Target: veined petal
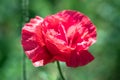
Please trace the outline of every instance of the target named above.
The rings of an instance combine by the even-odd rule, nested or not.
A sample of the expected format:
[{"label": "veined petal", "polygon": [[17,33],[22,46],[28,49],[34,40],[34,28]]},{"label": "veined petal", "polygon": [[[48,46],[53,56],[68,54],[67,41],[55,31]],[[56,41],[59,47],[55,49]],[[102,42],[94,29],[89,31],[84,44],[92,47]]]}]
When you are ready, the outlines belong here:
[{"label": "veined petal", "polygon": [[[50,51],[51,55],[55,56],[54,57],[54,59],[62,61],[66,61],[66,57],[67,57],[71,50],[71,48],[67,45],[65,41],[58,38],[54,36],[56,34],[53,29],[51,33],[51,31],[45,34],[47,35],[44,35],[45,39],[45,43],[48,50]],[[51,36],[51,34],[52,34],[52,35]]]},{"label": "veined petal", "polygon": [[79,51],[72,51],[70,57],[69,56],[67,63],[66,61],[67,66],[72,67],[84,66],[85,65],[92,61],[94,58],[87,50],[80,50],[82,51],[77,52]]},{"label": "veined petal", "polygon": [[56,34],[51,34],[51,36],[54,35],[53,36],[58,38],[66,42],[67,44],[67,38],[66,34],[65,27],[58,18],[55,18],[57,17],[53,15],[51,16],[47,16],[44,20],[42,24],[43,28],[42,27],[43,34],[45,34],[49,32],[53,33],[54,31]]},{"label": "veined petal", "polygon": [[69,46],[70,46],[77,49],[78,51],[83,50],[87,50],[89,46],[90,46],[94,43],[96,42],[96,30],[95,26],[88,17],[81,13],[76,11],[70,10],[66,10],[62,11],[54,15],[55,17],[59,19],[64,26],[65,30],[66,30],[66,34],[67,38],[68,42],[67,40]]},{"label": "veined petal", "polygon": [[[42,18],[37,16],[36,18],[30,20],[30,22],[24,25],[24,27],[22,29],[22,40],[21,40],[23,48],[25,52],[29,59],[31,59],[31,60],[35,66],[42,66],[46,64],[51,61],[52,58],[49,53],[45,47],[45,45],[44,41],[42,37],[41,28],[41,24],[43,21],[43,19]],[[39,61],[39,65],[38,63]]]},{"label": "veined petal", "polygon": [[72,10],[65,10],[60,12],[59,12],[55,15],[56,17],[57,18],[62,22],[65,27],[66,31],[67,31],[69,27],[75,24],[81,23],[80,22],[84,16],[82,13]]}]

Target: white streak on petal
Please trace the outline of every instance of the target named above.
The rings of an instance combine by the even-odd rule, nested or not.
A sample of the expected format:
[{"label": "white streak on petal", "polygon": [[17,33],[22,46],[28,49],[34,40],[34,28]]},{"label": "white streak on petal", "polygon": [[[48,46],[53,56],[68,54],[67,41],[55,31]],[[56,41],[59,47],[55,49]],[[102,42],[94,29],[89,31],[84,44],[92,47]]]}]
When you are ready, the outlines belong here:
[{"label": "white streak on petal", "polygon": [[32,64],[36,67],[43,66],[43,62],[45,61],[41,60],[36,62],[35,62]]}]

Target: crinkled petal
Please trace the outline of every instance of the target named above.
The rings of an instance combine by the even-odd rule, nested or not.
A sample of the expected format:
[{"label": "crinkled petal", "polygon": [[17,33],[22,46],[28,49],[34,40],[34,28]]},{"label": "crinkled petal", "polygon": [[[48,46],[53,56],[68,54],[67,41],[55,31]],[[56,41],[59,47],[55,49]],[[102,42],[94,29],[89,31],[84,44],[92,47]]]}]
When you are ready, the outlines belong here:
[{"label": "crinkled petal", "polygon": [[82,51],[77,52],[79,51],[72,51],[70,56],[67,62],[66,61],[67,66],[72,67],[84,66],[85,65],[92,61],[94,58],[87,50],[80,50]]},{"label": "crinkled petal", "polygon": [[[44,34],[45,39],[45,43],[47,48],[54,57],[54,59],[62,61],[66,61],[66,57],[67,57],[71,50],[72,49],[68,47],[65,43],[66,42],[62,40],[53,36],[54,35],[50,35],[49,31],[48,34],[47,32],[45,36]],[[54,33],[54,31],[51,32]]]},{"label": "crinkled petal", "polygon": [[[55,57],[53,57],[55,60],[64,61],[65,63],[66,59],[66,55],[63,54],[65,53],[61,51],[60,53],[60,50],[56,47],[58,47],[58,45],[51,43],[53,42],[48,40],[46,45],[51,54]],[[62,48],[65,46],[62,47],[62,45],[59,45],[59,48]]]},{"label": "crinkled petal", "polygon": [[96,42],[96,29],[94,25],[88,17],[81,13],[76,11],[70,10],[65,10],[63,11],[62,11],[58,13],[55,15],[54,16],[60,20],[64,26],[66,31],[66,35],[68,39],[66,40],[68,40],[68,44],[72,47],[74,48],[76,47],[78,51],[82,50],[84,50],[82,49],[87,50],[89,46],[90,46],[94,43]]},{"label": "crinkled petal", "polygon": [[[47,16],[44,20],[42,24],[43,28],[43,32],[46,43],[45,43],[47,47],[51,53],[52,54],[55,56],[57,55],[55,54],[60,55],[58,56],[62,58],[60,59],[59,57],[59,59],[64,61],[63,58],[67,59],[67,57],[62,55],[67,55],[71,52],[69,51],[75,50],[80,52],[82,50],[87,50],[89,47],[90,46],[94,43],[95,43],[96,39],[96,29],[94,25],[90,20],[88,17],[81,13],[76,11],[70,10],[65,10],[60,12],[59,12],[56,14],[49,16]],[[63,50],[63,54],[62,52]],[[61,55],[63,56],[60,56]]]},{"label": "crinkled petal", "polygon": [[47,48],[54,57],[56,60],[64,61],[66,60],[65,56],[66,58],[66,54],[64,53],[68,53],[69,49],[67,44],[67,40],[66,33],[64,27],[61,23],[59,19],[58,19],[53,16],[47,16],[44,20],[42,24],[43,28],[42,26],[42,32],[44,36],[46,47],[47,45]]},{"label": "crinkled petal", "polygon": [[36,18],[30,20],[30,22],[26,24],[25,25],[22,29],[22,45],[24,50],[26,54],[29,58],[33,62],[34,66],[42,66],[46,64],[51,61],[52,58],[47,50],[44,46],[44,44],[45,46],[44,41],[42,37],[41,30],[41,22],[43,22],[43,19],[37,16]]},{"label": "crinkled petal", "polygon": [[66,34],[65,27],[61,22],[58,17],[57,19],[56,16],[52,15],[53,16],[47,16],[44,20],[42,24],[43,28],[42,27],[43,34],[45,34],[49,32],[50,34],[50,35],[62,40],[67,43],[67,38]]}]

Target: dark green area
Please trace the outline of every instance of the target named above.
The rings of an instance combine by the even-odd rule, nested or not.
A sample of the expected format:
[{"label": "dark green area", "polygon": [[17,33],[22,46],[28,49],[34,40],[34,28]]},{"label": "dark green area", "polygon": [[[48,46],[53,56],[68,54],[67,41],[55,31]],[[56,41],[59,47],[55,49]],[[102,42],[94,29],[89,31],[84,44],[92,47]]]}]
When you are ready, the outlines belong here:
[{"label": "dark green area", "polygon": [[[29,5],[29,14],[30,18],[34,17],[37,15],[44,17],[48,15],[53,14],[59,11],[67,9],[70,9],[79,11],[90,17],[90,18],[95,25],[96,25],[97,29],[98,36],[97,37],[97,43],[90,47],[90,52],[95,56],[95,60],[86,66],[77,68],[69,68],[63,63],[61,63],[62,68],[64,75],[67,80],[119,80],[120,78],[120,0],[30,0]],[[23,52],[20,41],[22,24],[21,24],[23,20],[22,16],[22,0],[0,0],[0,80],[23,80],[22,69],[23,71],[22,64],[22,60]],[[28,58],[27,59],[26,63],[27,71],[27,80],[59,80],[59,74],[55,63],[51,63],[43,67],[35,68],[32,64]]]}]

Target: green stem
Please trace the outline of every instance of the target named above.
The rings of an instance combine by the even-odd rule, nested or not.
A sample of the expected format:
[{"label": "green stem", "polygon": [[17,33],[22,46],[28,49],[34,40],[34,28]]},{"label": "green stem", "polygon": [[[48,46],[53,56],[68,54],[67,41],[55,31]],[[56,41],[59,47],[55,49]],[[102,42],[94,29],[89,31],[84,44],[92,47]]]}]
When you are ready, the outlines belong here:
[{"label": "green stem", "polygon": [[[29,0],[21,0],[22,12],[22,19],[23,17],[22,22],[22,26],[28,21],[29,17]],[[27,76],[26,71],[26,56],[23,52],[23,80],[27,80],[26,74]]]},{"label": "green stem", "polygon": [[62,72],[59,61],[57,61],[57,65],[59,73],[62,79],[62,80],[66,80],[65,79],[63,75]]},{"label": "green stem", "polygon": [[23,52],[23,80],[27,80],[26,75],[26,56]]}]

